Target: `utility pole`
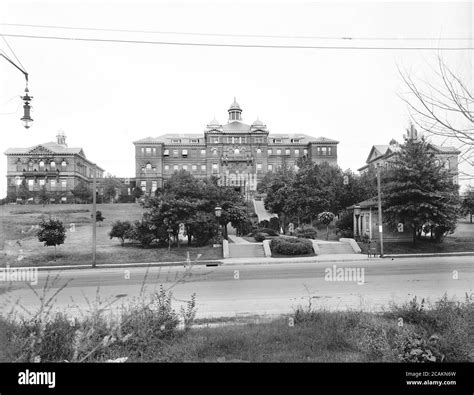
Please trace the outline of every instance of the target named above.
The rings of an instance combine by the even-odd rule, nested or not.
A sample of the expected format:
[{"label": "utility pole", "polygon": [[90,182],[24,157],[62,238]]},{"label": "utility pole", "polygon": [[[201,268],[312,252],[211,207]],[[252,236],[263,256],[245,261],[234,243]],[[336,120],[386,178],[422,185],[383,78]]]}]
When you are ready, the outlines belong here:
[{"label": "utility pole", "polygon": [[93,185],[92,190],[93,188],[92,205],[92,228],[93,226],[92,233],[92,268],[96,267],[96,166],[94,163],[93,168]]},{"label": "utility pole", "polygon": [[382,214],[381,193],[381,183],[380,179],[381,175],[381,166],[377,166],[377,180],[378,202],[378,218],[379,228],[380,250],[380,257],[383,258],[383,231]]}]

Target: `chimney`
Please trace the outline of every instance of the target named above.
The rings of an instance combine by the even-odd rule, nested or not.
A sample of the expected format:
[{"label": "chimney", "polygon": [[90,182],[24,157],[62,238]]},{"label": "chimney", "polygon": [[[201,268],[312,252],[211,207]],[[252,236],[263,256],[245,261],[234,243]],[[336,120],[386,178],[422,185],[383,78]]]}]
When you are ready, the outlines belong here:
[{"label": "chimney", "polygon": [[57,144],[62,146],[67,147],[66,140],[66,136],[63,130],[59,130],[57,136]]}]

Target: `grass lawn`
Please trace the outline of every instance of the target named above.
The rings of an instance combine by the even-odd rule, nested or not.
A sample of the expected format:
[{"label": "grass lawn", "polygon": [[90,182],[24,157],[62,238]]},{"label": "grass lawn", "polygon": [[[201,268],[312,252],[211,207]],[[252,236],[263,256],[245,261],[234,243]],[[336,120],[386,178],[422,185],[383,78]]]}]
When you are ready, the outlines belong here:
[{"label": "grass lawn", "polygon": [[[90,264],[92,257],[91,247],[92,239],[91,205],[57,204],[59,205],[6,205],[0,206],[0,245],[3,249],[0,253],[0,267],[9,264],[18,266],[76,264]],[[126,220],[133,221],[141,218],[143,210],[138,204],[98,204],[96,209],[101,211],[105,220],[97,225],[97,263],[154,262],[179,261],[186,260],[188,251],[193,262],[201,253],[199,260],[219,259],[223,257],[221,249],[210,246],[202,247],[173,247],[169,253],[167,248],[156,248],[146,249],[136,245],[126,245],[122,248],[118,239],[110,239],[108,234],[114,221],[119,220]],[[53,215],[62,220],[68,230],[65,243],[57,248],[57,258],[54,262],[54,247],[45,247],[37,240],[35,227],[39,222],[42,215]],[[24,259],[18,260],[22,255]]]},{"label": "grass lawn", "polygon": [[[461,252],[474,252],[474,225],[466,221],[461,221],[458,225],[454,233],[445,237],[442,243],[436,243],[428,238],[423,237],[422,240],[417,240],[416,245],[414,245],[412,241],[392,241],[384,242],[384,254],[398,254],[421,253],[438,253]],[[358,243],[362,250],[362,253],[366,253],[366,247],[363,243]]]}]

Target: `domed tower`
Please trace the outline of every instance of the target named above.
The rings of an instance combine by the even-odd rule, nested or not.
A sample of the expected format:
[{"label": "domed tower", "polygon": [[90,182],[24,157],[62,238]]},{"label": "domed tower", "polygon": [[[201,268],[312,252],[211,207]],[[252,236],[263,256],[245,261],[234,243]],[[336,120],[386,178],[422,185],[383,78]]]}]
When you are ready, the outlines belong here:
[{"label": "domed tower", "polygon": [[229,116],[229,122],[236,121],[240,121],[242,120],[241,116],[242,110],[240,106],[236,101],[236,99],[234,96],[234,102],[233,102],[228,110]]}]

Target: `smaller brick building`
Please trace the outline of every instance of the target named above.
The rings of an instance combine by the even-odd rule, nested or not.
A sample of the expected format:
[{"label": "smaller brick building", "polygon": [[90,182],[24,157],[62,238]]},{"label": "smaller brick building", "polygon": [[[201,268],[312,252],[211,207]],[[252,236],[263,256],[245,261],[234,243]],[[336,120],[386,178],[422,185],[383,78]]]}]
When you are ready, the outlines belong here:
[{"label": "smaller brick building", "polygon": [[[82,148],[69,148],[66,143],[66,137],[64,133],[59,131],[56,142],[49,142],[26,148],[10,148],[4,153],[7,157],[7,197],[14,197],[24,180],[33,197],[38,194],[44,187],[55,201],[67,202],[73,200],[71,191],[82,181],[89,185],[92,183],[94,164],[88,160]],[[104,169],[96,165],[96,176],[99,182],[103,177]]]}]

